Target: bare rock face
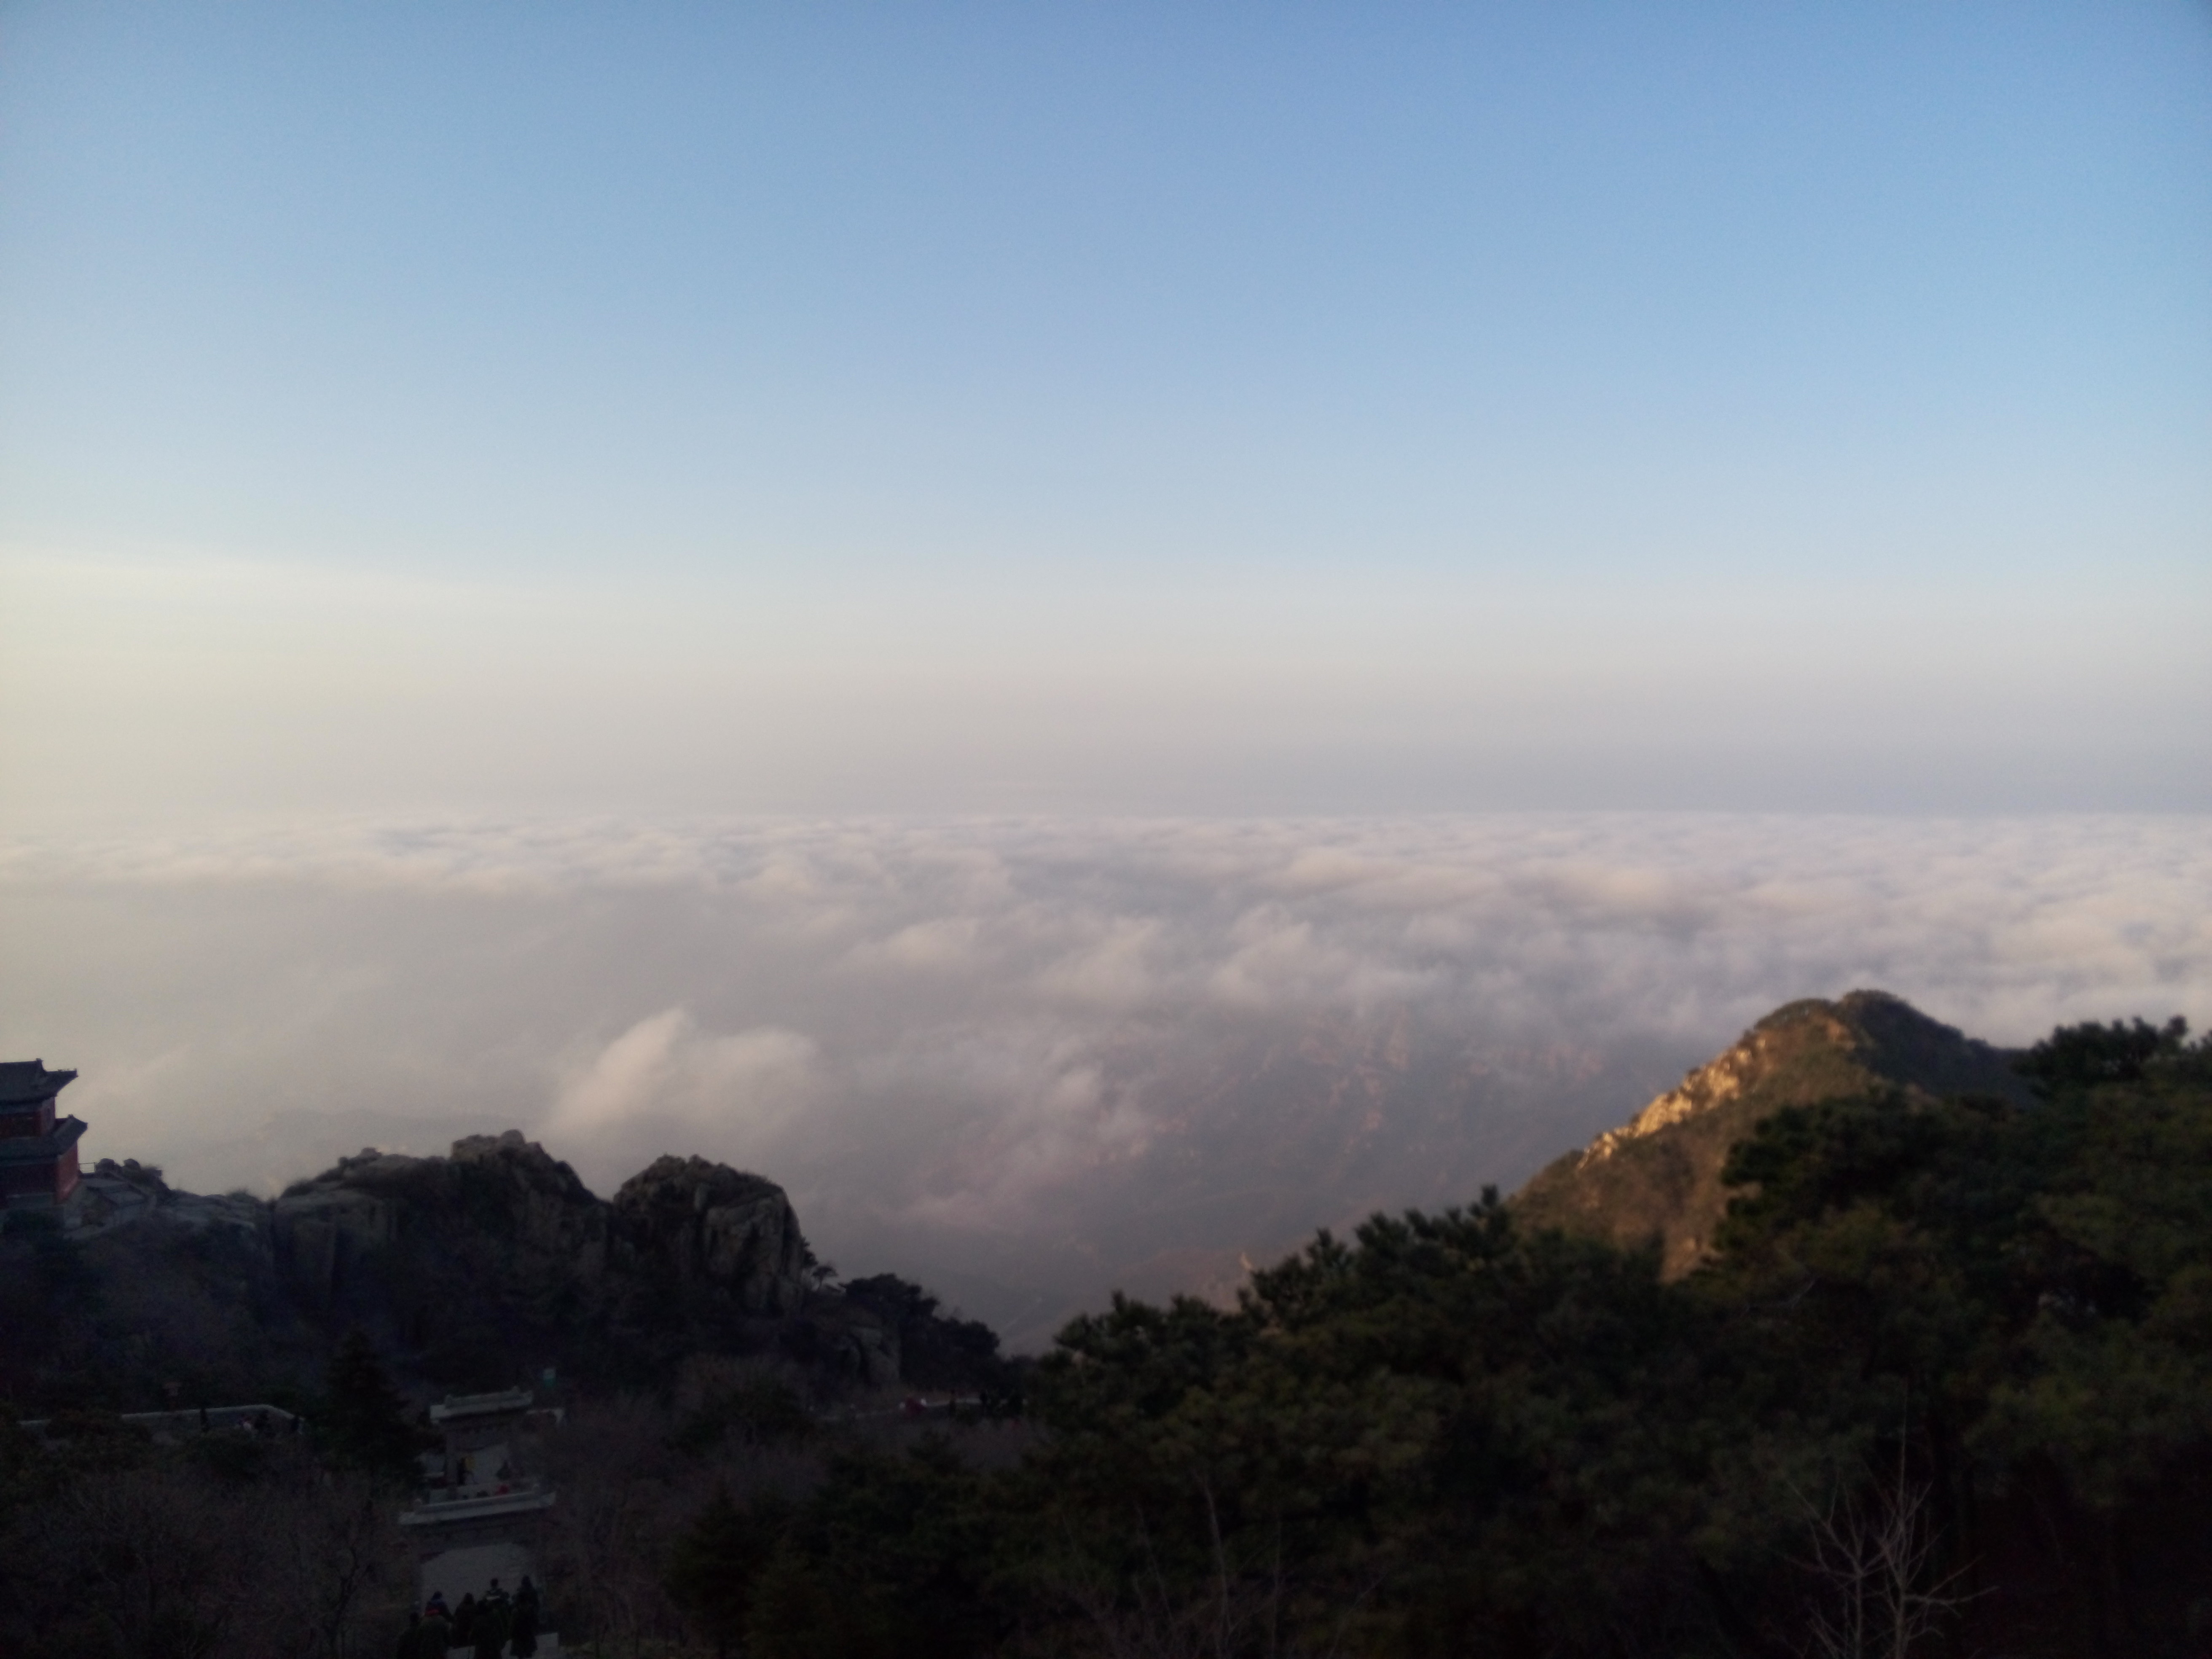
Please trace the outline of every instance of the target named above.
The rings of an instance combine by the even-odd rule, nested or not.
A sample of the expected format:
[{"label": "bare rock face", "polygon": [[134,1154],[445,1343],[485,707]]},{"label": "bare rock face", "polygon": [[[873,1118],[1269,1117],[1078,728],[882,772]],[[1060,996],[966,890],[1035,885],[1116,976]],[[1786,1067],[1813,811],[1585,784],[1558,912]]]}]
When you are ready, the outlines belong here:
[{"label": "bare rock face", "polygon": [[471,1136],[454,1143],[449,1158],[419,1158],[367,1149],[313,1179],[295,1184],[274,1202],[272,1221],[276,1261],[295,1292],[316,1306],[330,1306],[340,1286],[380,1252],[397,1247],[433,1248],[441,1243],[474,1258],[495,1255],[496,1277],[524,1289],[547,1291],[557,1281],[596,1280],[605,1271],[607,1229],[605,1208],[566,1165],[512,1129],[499,1136]]},{"label": "bare rock face", "polygon": [[830,1300],[813,1309],[785,1340],[785,1349],[848,1381],[870,1389],[893,1386],[903,1378],[899,1334],[870,1309],[842,1298]]},{"label": "bare rock face", "polygon": [[153,1221],[159,1228],[183,1236],[222,1235],[250,1253],[268,1254],[271,1206],[247,1193],[203,1195],[169,1188],[159,1168],[141,1165],[137,1161],[102,1158],[82,1176],[78,1194],[67,1211],[64,1225],[81,1243],[106,1237],[143,1222]]},{"label": "bare rock face", "polygon": [[611,1204],[614,1232],[625,1262],[668,1272],[686,1286],[710,1285],[725,1291],[746,1312],[781,1315],[797,1311],[805,1297],[808,1252],[793,1211],[783,1189],[768,1180],[700,1158],[664,1156],[622,1186]]},{"label": "bare rock face", "polygon": [[593,1285],[605,1278],[609,1261],[609,1219],[605,1205],[586,1187],[567,1163],[553,1158],[538,1143],[526,1141],[519,1131],[509,1129],[498,1135],[468,1136],[454,1142],[447,1164],[479,1206],[489,1199],[519,1255],[534,1257]]},{"label": "bare rock face", "polygon": [[[135,1328],[120,1346],[88,1322],[55,1352],[100,1352],[109,1371],[140,1394],[181,1368],[252,1396],[272,1376],[292,1386],[319,1376],[339,1334],[362,1330],[403,1376],[465,1393],[550,1374],[597,1385],[652,1384],[696,1355],[769,1356],[798,1366],[817,1389],[1000,1386],[1006,1369],[985,1328],[940,1318],[927,1292],[888,1275],[859,1282],[848,1295],[818,1273],[788,1196],[774,1182],[699,1158],[662,1157],[604,1200],[540,1146],[511,1131],[459,1139],[442,1158],[365,1149],[268,1201],[243,1192],[209,1197],[171,1190],[157,1169],[105,1160],[85,1176],[73,1231],[104,1283],[102,1307]],[[46,1358],[0,1339],[0,1383],[36,1389]],[[923,1363],[907,1376],[908,1351]]]},{"label": "bare rock face", "polygon": [[[757,1325],[787,1321],[806,1308],[809,1252],[787,1196],[774,1182],[699,1158],[664,1157],[624,1185],[611,1203],[590,1193],[569,1166],[514,1130],[457,1140],[446,1158],[365,1151],[288,1191],[270,1207],[276,1269],[298,1303],[328,1317],[386,1333],[393,1347],[418,1356],[424,1370],[452,1376],[494,1376],[503,1355],[520,1349],[589,1369],[614,1356],[635,1370],[693,1345],[741,1348],[775,1339]],[[870,1377],[882,1369],[880,1356],[863,1355],[844,1369]]]},{"label": "bare rock face", "polygon": [[1735,1045],[1652,1102],[1631,1121],[1543,1169],[1512,1200],[1524,1225],[1558,1228],[1632,1246],[1656,1239],[1666,1277],[1686,1274],[1711,1254],[1711,1240],[1732,1194],[1719,1179],[1730,1149],[1778,1109],[1888,1089],[1923,1101],[1953,1094],[1980,1093],[2026,1101],[2029,1091],[2010,1068],[2011,1055],[1933,1020],[1889,993],[1861,989],[1834,1001],[1810,999],[1788,1004],[1763,1018]]},{"label": "bare rock face", "polygon": [[[902,1334],[931,1327],[934,1302],[890,1310],[817,1282],[812,1257],[787,1194],[772,1181],[696,1157],[661,1157],[604,1200],[540,1146],[514,1131],[459,1139],[442,1158],[365,1149],[267,1202],[240,1193],[214,1200],[168,1191],[156,1171],[118,1164],[95,1173],[85,1231],[144,1241],[155,1256],[188,1243],[285,1315],[282,1340],[310,1353],[316,1332],[362,1328],[407,1371],[449,1388],[505,1386],[520,1369],[624,1381],[651,1379],[691,1353],[781,1354],[830,1386],[889,1387],[902,1378]],[[991,1364],[996,1339],[975,1362]]]},{"label": "bare rock face", "polygon": [[312,1306],[328,1307],[343,1267],[362,1261],[396,1236],[397,1210],[393,1205],[370,1194],[340,1186],[319,1186],[309,1190],[289,1192],[276,1202],[272,1218],[275,1250],[278,1265],[293,1291]]}]

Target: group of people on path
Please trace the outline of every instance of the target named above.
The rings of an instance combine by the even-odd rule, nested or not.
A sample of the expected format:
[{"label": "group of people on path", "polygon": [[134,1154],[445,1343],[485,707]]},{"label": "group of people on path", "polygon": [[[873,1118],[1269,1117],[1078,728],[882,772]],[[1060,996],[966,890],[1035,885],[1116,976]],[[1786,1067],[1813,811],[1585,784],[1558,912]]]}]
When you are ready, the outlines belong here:
[{"label": "group of people on path", "polygon": [[408,1626],[398,1644],[395,1659],[444,1659],[454,1649],[468,1650],[475,1659],[501,1659],[502,1655],[527,1659],[537,1653],[540,1610],[538,1592],[527,1574],[511,1599],[495,1577],[482,1599],[465,1593],[459,1605],[449,1609],[441,1592],[434,1593],[420,1613],[410,1608]]}]

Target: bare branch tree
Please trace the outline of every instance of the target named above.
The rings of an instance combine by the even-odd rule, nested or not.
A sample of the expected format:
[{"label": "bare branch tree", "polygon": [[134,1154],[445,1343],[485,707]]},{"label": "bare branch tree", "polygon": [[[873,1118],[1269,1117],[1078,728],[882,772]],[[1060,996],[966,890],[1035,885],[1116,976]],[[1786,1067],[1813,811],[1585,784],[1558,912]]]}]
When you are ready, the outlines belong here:
[{"label": "bare branch tree", "polygon": [[372,1634],[398,1626],[412,1591],[412,1563],[398,1527],[395,1505],[363,1475],[308,1470],[261,1519],[269,1559],[264,1568],[263,1597],[282,1609],[279,1627],[294,1634],[288,1647],[313,1659],[351,1659],[385,1645]]},{"label": "bare branch tree", "polygon": [[1906,1479],[1901,1452],[1895,1481],[1878,1487],[1870,1497],[1847,1492],[1820,1510],[1807,1504],[1813,1516],[1807,1565],[1826,1594],[1814,1607],[1802,1650],[1811,1659],[1907,1659],[1942,1634],[1971,1597],[1957,1589],[1964,1567],[1938,1577],[1939,1541],[1934,1523],[1931,1486]]}]

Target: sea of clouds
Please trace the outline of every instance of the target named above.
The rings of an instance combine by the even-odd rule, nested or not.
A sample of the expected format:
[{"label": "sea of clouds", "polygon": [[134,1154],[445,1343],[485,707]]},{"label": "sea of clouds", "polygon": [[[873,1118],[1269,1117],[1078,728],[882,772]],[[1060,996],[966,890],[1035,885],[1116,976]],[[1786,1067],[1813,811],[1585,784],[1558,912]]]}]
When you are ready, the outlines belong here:
[{"label": "sea of clouds", "polygon": [[[659,1152],[696,1152],[769,1173],[791,1188],[811,1239],[844,1267],[929,1277],[1030,1341],[1070,1304],[1123,1278],[1170,1289],[1179,1249],[1279,1249],[1267,1230],[1341,1224],[1346,1206],[1434,1201],[1436,1186],[1507,1185],[1609,1124],[1783,1000],[1881,986],[1977,1036],[2019,1045],[2063,1021],[2124,1015],[2212,1017],[2212,822],[2198,817],[1850,817],[1595,814],[1401,819],[347,823],[168,836],[19,837],[0,844],[0,1052],[81,1070],[67,1103],[91,1124],[86,1153],[159,1162],[183,1186],[268,1189],[368,1144],[431,1152],[459,1133],[520,1126],[605,1193]],[[1297,1051],[1314,1073],[1419,1079],[1425,1051],[1462,1091],[1405,1157],[1362,1153],[1358,1190],[1326,1190],[1346,1164],[1305,1156],[1254,1209],[1249,1168],[1268,1150],[1263,1057]],[[1383,1144],[1402,1105],[1317,1084],[1297,1133],[1338,1109]],[[1207,1137],[1204,1116],[1235,1097],[1236,1135]]]}]

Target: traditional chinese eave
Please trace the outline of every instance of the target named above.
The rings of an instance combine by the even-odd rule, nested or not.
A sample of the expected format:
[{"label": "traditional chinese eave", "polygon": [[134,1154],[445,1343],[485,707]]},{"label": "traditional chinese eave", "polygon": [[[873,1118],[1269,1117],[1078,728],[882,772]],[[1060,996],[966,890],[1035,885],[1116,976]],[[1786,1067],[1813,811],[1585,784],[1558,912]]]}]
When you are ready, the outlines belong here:
[{"label": "traditional chinese eave", "polygon": [[0,1165],[55,1163],[73,1149],[86,1131],[85,1122],[72,1116],[59,1120],[50,1132],[41,1134],[0,1138]]},{"label": "traditional chinese eave", "polygon": [[53,1098],[65,1086],[79,1075],[75,1070],[48,1070],[40,1060],[0,1062],[0,1112],[20,1110]]}]

